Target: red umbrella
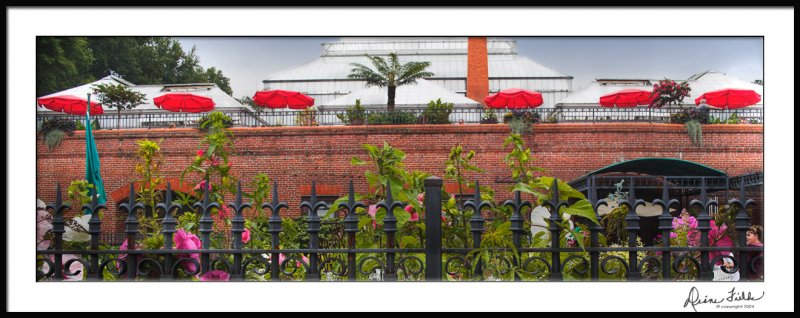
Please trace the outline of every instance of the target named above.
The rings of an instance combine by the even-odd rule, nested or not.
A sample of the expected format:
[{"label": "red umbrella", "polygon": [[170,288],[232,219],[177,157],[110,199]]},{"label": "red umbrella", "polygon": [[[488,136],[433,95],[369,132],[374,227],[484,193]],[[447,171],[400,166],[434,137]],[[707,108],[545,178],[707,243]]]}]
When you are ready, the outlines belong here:
[{"label": "red umbrella", "polygon": [[531,91],[517,88],[510,88],[488,96],[484,100],[487,106],[491,108],[508,108],[512,109],[533,108],[543,105],[543,99],[541,93]]},{"label": "red umbrella", "polygon": [[696,105],[700,104],[701,100],[705,99],[708,105],[720,108],[735,109],[753,105],[761,101],[761,96],[753,90],[745,89],[738,89],[726,88],[707,92],[695,99]]},{"label": "red umbrella", "polygon": [[286,108],[287,106],[292,109],[305,109],[314,105],[314,98],[308,96],[298,92],[285,90],[272,90],[270,91],[259,91],[254,95],[253,100],[257,105],[272,108]]},{"label": "red umbrella", "polygon": [[634,107],[638,105],[649,105],[652,100],[651,94],[653,92],[641,89],[625,89],[618,91],[601,96],[599,100],[599,105],[606,107]]},{"label": "red umbrella", "polygon": [[[42,97],[37,99],[37,103],[41,106],[43,106],[51,110],[76,115],[84,115],[86,112],[87,100],[73,95],[58,95],[60,96]],[[92,101],[89,111],[91,116],[105,113],[100,103]]]},{"label": "red umbrella", "polygon": [[168,93],[153,99],[155,105],[163,109],[174,112],[189,112],[193,113],[206,112],[213,110],[215,105],[214,101],[211,98],[187,93]]}]

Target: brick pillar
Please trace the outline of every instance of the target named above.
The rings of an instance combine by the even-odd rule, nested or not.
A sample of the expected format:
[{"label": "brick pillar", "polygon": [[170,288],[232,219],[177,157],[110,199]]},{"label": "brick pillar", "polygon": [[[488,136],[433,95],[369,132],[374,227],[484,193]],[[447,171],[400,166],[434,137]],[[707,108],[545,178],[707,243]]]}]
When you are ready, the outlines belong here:
[{"label": "brick pillar", "polygon": [[467,93],[467,97],[485,105],[484,98],[489,94],[488,67],[487,42],[486,37],[468,37],[468,58],[467,81],[466,85]]}]

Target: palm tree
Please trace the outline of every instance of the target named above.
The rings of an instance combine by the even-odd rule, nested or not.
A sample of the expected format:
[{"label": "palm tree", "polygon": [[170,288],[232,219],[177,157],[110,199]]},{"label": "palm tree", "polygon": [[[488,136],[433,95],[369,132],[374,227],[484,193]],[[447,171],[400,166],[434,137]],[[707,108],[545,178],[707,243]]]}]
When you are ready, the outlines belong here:
[{"label": "palm tree", "polygon": [[368,86],[388,87],[388,100],[387,107],[390,112],[394,111],[396,88],[403,85],[416,83],[416,79],[434,76],[434,74],[425,70],[432,64],[429,62],[411,62],[401,65],[400,64],[396,53],[389,53],[389,64],[383,57],[366,55],[366,56],[372,63],[376,70],[374,70],[364,65],[357,63],[350,63],[354,66],[347,78],[365,80]]}]

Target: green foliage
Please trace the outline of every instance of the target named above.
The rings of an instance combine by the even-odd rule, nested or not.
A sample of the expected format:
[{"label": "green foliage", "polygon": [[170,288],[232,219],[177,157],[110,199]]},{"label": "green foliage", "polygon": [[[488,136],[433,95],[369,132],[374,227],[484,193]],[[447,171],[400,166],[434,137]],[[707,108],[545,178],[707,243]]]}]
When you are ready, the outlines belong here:
[{"label": "green foliage", "polygon": [[[198,126],[201,131],[206,132],[212,127],[217,127],[217,129],[225,128],[229,128],[233,126],[233,122],[231,118],[224,114],[218,111],[215,111],[210,113],[199,118],[197,121]],[[217,122],[217,126],[214,126],[213,121]]]},{"label": "green foliage", "polygon": [[454,103],[442,103],[441,99],[437,99],[437,100],[429,102],[427,108],[423,111],[422,118],[423,123],[432,124],[450,124],[449,115],[451,114],[453,107]]},{"label": "green foliage", "polygon": [[64,135],[64,132],[60,130],[52,130],[44,136],[44,140],[49,150],[52,150],[61,143],[62,140]]},{"label": "green foliage", "polygon": [[514,110],[510,113],[505,114],[503,119],[504,123],[507,123],[512,133],[517,134],[524,134],[531,133],[533,124],[541,122],[541,117],[537,112],[531,111],[522,111]]},{"label": "green foliage", "polygon": [[693,120],[697,121],[702,124],[710,123],[709,118],[708,110],[704,110],[696,108],[689,108],[673,114],[670,117],[670,123],[679,124],[683,124],[688,121]]},{"label": "green foliage", "polygon": [[484,114],[481,119],[480,123],[483,124],[494,124],[498,123],[497,115],[493,109],[484,107],[483,112]]},{"label": "green foliage", "polygon": [[197,234],[199,227],[198,228],[199,223],[200,215],[193,212],[187,212],[180,214],[177,218],[178,223],[177,228],[185,229],[185,231]]},{"label": "green foliage", "polygon": [[317,126],[319,125],[316,119],[317,110],[312,108],[308,108],[302,110],[298,112],[297,116],[295,118],[295,126]]},{"label": "green foliage", "polygon": [[[81,209],[83,204],[89,204],[92,199],[89,194],[90,189],[95,189],[94,185],[89,183],[84,179],[72,181],[68,187],[68,197],[72,203],[72,209],[75,210]],[[83,214],[88,214],[92,212],[87,210],[86,210]]]},{"label": "green foliage", "polygon": [[151,211],[150,215],[156,216],[156,206],[162,199],[162,192],[157,188],[164,183],[165,179],[159,168],[163,163],[163,157],[160,150],[160,142],[151,141],[147,139],[137,140],[137,156],[138,160],[135,167],[135,171],[139,177],[140,185],[137,190],[138,200],[147,206]]},{"label": "green foliage", "polygon": [[254,189],[252,194],[246,194],[244,195],[252,199],[253,204],[253,208],[260,211],[262,205],[269,197],[271,186],[270,182],[271,182],[270,178],[264,173],[257,173],[253,179],[251,186]]},{"label": "green foliage", "polygon": [[87,37],[68,37],[36,36],[36,96],[42,96],[87,83],[95,78],[89,74],[89,69],[95,59]]},{"label": "green foliage", "polygon": [[686,130],[689,136],[692,141],[692,144],[696,146],[702,146],[702,127],[700,123],[696,120],[690,120],[685,123]]},{"label": "green foliage", "polygon": [[[81,131],[86,130],[86,128],[82,120],[80,120],[75,122],[75,125],[76,129],[74,130],[78,130]],[[95,119],[91,121],[92,130],[95,131],[99,129],[101,129],[100,124],[98,119]]]},{"label": "green foliage", "polygon": [[[401,150],[392,147],[385,141],[382,149],[368,144],[362,144],[363,148],[367,150],[369,158],[372,162],[372,166],[375,170],[365,172],[365,176],[371,188],[377,191],[373,194],[384,197],[386,192],[385,188],[387,181],[392,183],[393,189],[393,193],[398,194],[402,189],[406,174],[404,167],[403,161],[407,155]],[[366,165],[367,162],[356,157],[351,158],[351,165]]]},{"label": "green foliage", "polygon": [[388,97],[387,108],[390,112],[394,111],[396,87],[416,83],[417,79],[429,77],[433,76],[434,74],[425,70],[432,64],[429,62],[409,62],[404,64],[400,64],[396,53],[389,53],[389,59],[388,64],[384,57],[365,55],[370,61],[374,67],[374,69],[358,63],[349,64],[354,67],[348,77],[350,79],[366,80],[366,86],[388,87]]},{"label": "green foliage", "polygon": [[347,107],[345,114],[336,114],[337,118],[347,125],[363,125],[366,119],[366,110],[361,104],[361,100],[356,98],[355,105],[351,107]]},{"label": "green foliage", "polygon": [[195,47],[185,52],[178,40],[165,37],[61,37],[41,36],[36,38],[36,76],[37,96],[41,96],[87,83],[110,74],[125,78],[125,80],[138,84],[147,84],[214,83],[229,95],[231,94],[230,79],[224,76],[221,71],[213,67],[206,69],[200,66]]},{"label": "green foliage", "polygon": [[369,125],[392,125],[411,124],[415,124],[417,120],[414,114],[409,112],[395,111],[390,112],[385,112],[371,113],[367,116],[367,120]]},{"label": "green foliage", "polygon": [[474,158],[475,154],[474,150],[470,150],[467,154],[463,155],[463,147],[459,144],[451,149],[448,159],[445,164],[446,165],[444,177],[456,181],[458,187],[459,195],[463,196],[463,190],[466,182],[464,174],[469,171],[478,172],[483,172],[483,170],[474,165],[469,162]]},{"label": "green foliage", "polygon": [[93,86],[93,88],[98,97],[98,102],[109,108],[116,108],[118,113],[117,128],[119,130],[121,112],[123,109],[130,110],[140,105],[145,103],[146,94],[139,92],[130,90],[126,85],[101,84]]},{"label": "green foliage", "polygon": [[[193,161],[181,174],[181,182],[185,180],[186,175],[192,173],[196,174],[203,185],[207,182],[211,183],[209,194],[211,200],[218,203],[222,207],[222,211],[215,209],[217,216],[221,219],[214,223],[221,230],[225,230],[230,224],[228,209],[225,205],[224,193],[236,194],[236,180],[230,173],[232,164],[228,159],[234,149],[233,136],[226,127],[226,122],[230,121],[229,117],[218,111],[212,111],[208,116],[206,121],[202,124],[201,128],[206,129],[206,133],[201,142],[200,147]],[[198,198],[202,197],[203,187],[196,187],[195,194]],[[227,242],[231,235],[223,235],[224,246],[229,246]]]},{"label": "green foliage", "polygon": [[53,149],[60,144],[65,134],[72,135],[76,129],[76,122],[74,121],[59,117],[52,117],[43,119],[40,132],[43,139],[49,150]]}]

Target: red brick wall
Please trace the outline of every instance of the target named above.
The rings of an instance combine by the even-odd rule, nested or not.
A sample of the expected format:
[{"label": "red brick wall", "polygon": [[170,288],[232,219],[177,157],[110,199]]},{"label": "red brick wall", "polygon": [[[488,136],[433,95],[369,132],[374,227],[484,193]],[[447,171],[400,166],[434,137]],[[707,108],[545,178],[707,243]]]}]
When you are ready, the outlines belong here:
[{"label": "red brick wall", "polygon": [[[363,174],[367,168],[350,166],[350,160],[354,155],[366,160],[363,142],[381,146],[384,140],[407,153],[406,164],[408,170],[422,170],[441,177],[451,147],[461,143],[466,150],[476,150],[474,163],[487,171],[478,176],[482,185],[493,186],[499,199],[509,198],[510,194],[502,190],[509,184],[494,181],[511,176],[503,158],[509,151],[501,145],[509,131],[505,124],[491,125],[435,125],[375,126],[234,128],[236,155],[232,157],[234,174],[248,184],[254,175],[261,172],[278,181],[280,197],[289,204],[288,215],[299,215],[300,188],[315,179],[318,185],[329,185],[328,189],[340,189],[343,196],[349,178],[354,177],[356,192],[364,192],[367,186]],[[763,125],[707,125],[703,127],[703,147],[692,146],[683,125],[635,123],[601,124],[562,124],[535,124],[534,134],[525,138],[537,159],[537,165],[548,170],[547,174],[566,181],[623,159],[627,160],[645,157],[661,157],[678,158],[698,162],[734,175],[763,171]],[[182,170],[189,165],[196,154],[202,134],[196,129],[146,129],[116,131],[102,130],[94,132],[101,161],[101,171],[107,193],[111,193],[134,179],[136,139],[164,140],[161,146],[166,161],[161,170],[170,178],[179,178]],[[55,182],[60,182],[64,191],[70,181],[84,178],[84,133],[77,132],[72,136],[67,136],[60,145],[50,152],[40,139],[37,143],[37,196],[50,204],[55,199]],[[104,229],[121,228],[121,223],[104,222]],[[110,198],[108,204],[114,214],[116,203]],[[198,180],[190,178],[189,183],[193,186]]]},{"label": "red brick wall", "polygon": [[484,99],[489,92],[487,42],[486,37],[468,37],[468,62],[466,96],[469,98],[484,104]]}]

